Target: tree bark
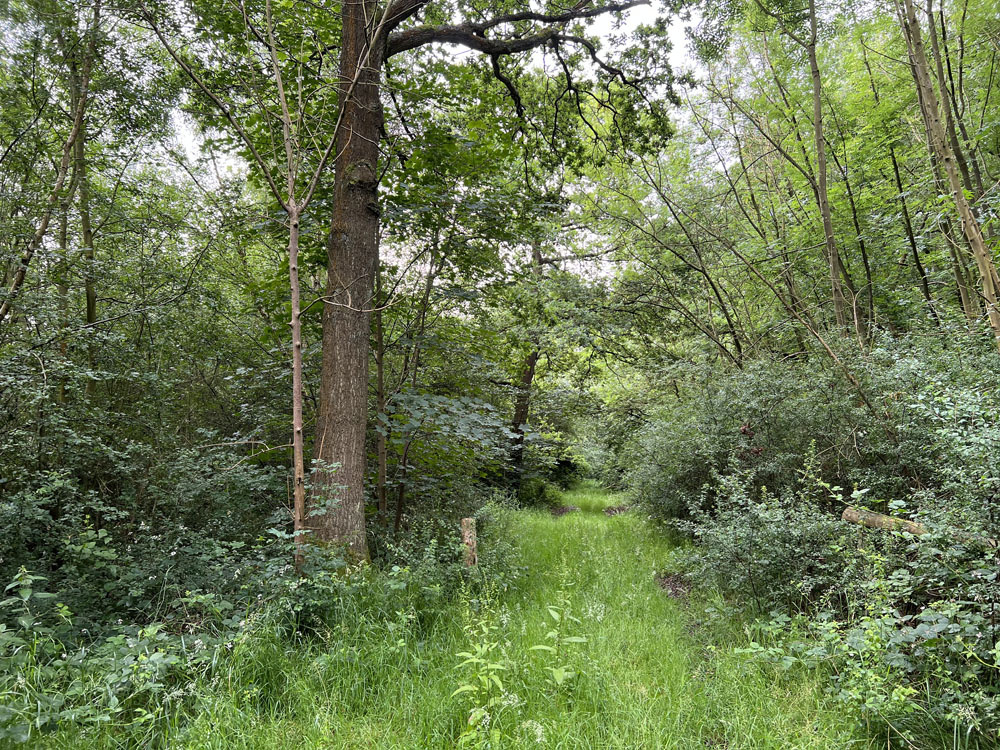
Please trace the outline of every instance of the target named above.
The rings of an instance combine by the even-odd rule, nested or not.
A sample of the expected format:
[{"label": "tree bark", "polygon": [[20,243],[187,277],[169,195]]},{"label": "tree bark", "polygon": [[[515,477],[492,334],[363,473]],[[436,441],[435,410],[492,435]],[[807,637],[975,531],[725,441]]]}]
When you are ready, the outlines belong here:
[{"label": "tree bark", "polygon": [[381,308],[382,298],[382,275],[380,267],[377,276],[376,302],[380,305],[376,312],[375,331],[376,395],[377,420],[382,423],[377,426],[377,476],[376,483],[377,505],[380,520],[384,520],[388,511],[387,480],[388,436],[389,425],[382,419],[387,419],[386,414],[387,401],[385,381],[385,345],[383,317]]},{"label": "tree bark", "polygon": [[[809,0],[809,37],[806,49],[808,55],[813,95],[813,112],[815,143],[817,158],[817,197],[822,220],[827,258],[829,263],[832,297],[836,322],[839,328],[847,325],[846,305],[841,278],[843,268],[834,233],[827,184],[827,160],[825,146],[822,105],[822,85],[816,50],[817,42],[817,22],[815,0]],[[856,313],[854,313],[855,325],[859,336],[864,335]]]},{"label": "tree bark", "polygon": [[468,517],[461,519],[461,527],[462,539],[465,550],[465,557],[464,562],[466,567],[471,567],[477,565],[478,561],[477,546],[477,534],[475,518]]},{"label": "tree bark", "polygon": [[[901,210],[901,214],[908,244],[920,279],[920,287],[935,325],[940,325],[940,321],[930,289],[927,273],[920,257],[907,201],[895,148],[890,140],[888,147],[889,155]],[[873,73],[868,59],[866,47],[862,46],[863,59],[876,107],[880,105],[880,98]]]},{"label": "tree bark", "polygon": [[[94,279],[95,249],[90,209],[90,188],[87,169],[86,152],[86,120],[81,122],[80,131],[74,145],[78,184],[78,208],[80,215],[81,237],[83,256],[83,277],[85,293],[85,321],[88,326],[93,326],[97,319],[97,310],[96,291]],[[85,395],[88,399],[93,395],[96,382],[92,375],[95,362],[94,344],[88,341],[87,350],[88,368],[91,372],[87,379],[85,387]]]},{"label": "tree bark", "polygon": [[511,454],[512,472],[512,482],[515,487],[519,487],[523,464],[524,450],[525,430],[530,410],[530,403],[531,389],[538,360],[540,356],[540,350],[536,348],[529,353],[524,362],[518,384],[512,423],[512,431],[514,435]]},{"label": "tree bark", "polygon": [[927,529],[919,523],[849,506],[844,509],[841,520],[851,523],[877,529],[907,532],[916,535],[922,535],[927,533]]},{"label": "tree bark", "polygon": [[[345,545],[351,559],[362,560],[368,557],[365,527],[365,495],[367,415],[371,304],[379,252],[378,161],[382,119],[379,82],[385,58],[428,44],[443,43],[457,44],[494,57],[531,51],[552,42],[568,22],[648,4],[648,0],[634,0],[595,7],[586,2],[560,13],[544,13],[528,10],[462,24],[419,25],[393,34],[396,28],[426,6],[430,0],[394,0],[379,14],[376,0],[360,0],[342,5],[339,75],[340,126],[337,132],[332,224],[328,242],[328,279],[323,316],[323,351],[314,456],[313,505],[337,492],[338,501],[333,507],[310,516],[316,540]],[[536,33],[520,33],[504,38],[490,38],[487,33],[512,23],[535,24]]]},{"label": "tree bark", "polygon": [[295,536],[295,565],[301,571],[304,560],[305,531],[307,527],[304,452],[303,387],[303,349],[301,325],[301,301],[298,263],[299,251],[300,217],[297,205],[291,197],[288,206],[289,235],[288,242],[289,276],[291,303],[292,371],[293,385],[292,389],[293,405],[292,423],[293,429],[293,528]]},{"label": "tree bark", "polygon": [[[314,450],[316,463],[313,502],[337,496],[336,504],[311,518],[316,540],[344,544],[353,560],[368,559],[365,525],[364,481],[366,470],[366,445],[371,304],[378,256],[379,209],[377,202],[377,171],[382,113],[378,91],[383,54],[381,33],[369,40],[367,20],[375,17],[376,3],[370,0],[344,4],[342,15],[343,31],[340,65],[341,128],[337,135],[334,189],[334,213],[328,241],[328,284],[324,303],[320,399]],[[352,92],[348,82],[356,81]]]}]

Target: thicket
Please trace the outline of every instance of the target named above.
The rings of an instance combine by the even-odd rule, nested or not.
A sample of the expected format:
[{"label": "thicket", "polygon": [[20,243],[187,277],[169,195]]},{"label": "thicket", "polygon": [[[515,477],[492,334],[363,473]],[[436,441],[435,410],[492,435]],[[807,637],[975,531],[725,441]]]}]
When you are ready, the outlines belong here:
[{"label": "thicket", "polygon": [[[761,362],[728,373],[690,366],[669,373],[679,383],[675,398],[651,405],[649,422],[624,446],[618,464],[605,469],[620,473],[648,512],[694,539],[686,564],[691,577],[743,605],[757,621],[749,651],[787,667],[827,665],[832,673],[832,695],[871,720],[917,736],[984,738],[996,733],[1000,719],[998,651],[1000,624],[997,540],[1000,530],[1000,397],[992,370],[996,355],[990,342],[958,348],[936,334],[876,338],[870,352],[846,360],[859,374],[867,405],[854,387],[824,361]],[[849,525],[839,518],[847,505],[918,521],[928,532],[919,536]]]},{"label": "thicket", "polygon": [[[598,393],[604,408],[591,431],[601,445],[593,460],[608,484],[628,488],[649,514],[690,537],[689,574],[726,598],[725,606],[750,621],[751,652],[792,669],[823,664],[831,671],[831,694],[895,747],[992,747],[997,737],[1000,666],[997,638],[1000,439],[1000,398],[996,382],[998,150],[996,2],[887,4],[728,2],[707,4],[694,32],[703,87],[687,96],[679,132],[659,159],[644,159],[597,178],[603,189],[585,196],[621,261],[606,308],[612,331],[628,328],[631,336],[599,340],[617,358]],[[918,522],[928,533],[913,536],[852,525],[839,518],[848,505]]]}]

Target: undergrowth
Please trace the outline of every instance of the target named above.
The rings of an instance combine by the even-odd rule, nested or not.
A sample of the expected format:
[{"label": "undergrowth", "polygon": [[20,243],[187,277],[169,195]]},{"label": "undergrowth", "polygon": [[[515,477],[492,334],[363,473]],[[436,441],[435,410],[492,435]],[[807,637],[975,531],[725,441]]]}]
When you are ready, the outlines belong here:
[{"label": "undergrowth", "polygon": [[[453,590],[424,591],[435,584],[423,574],[402,568],[381,575],[360,571],[329,579],[328,588],[300,596],[338,599],[340,616],[315,617],[309,636],[295,635],[284,618],[257,614],[233,640],[199,646],[204,664],[188,663],[170,638],[149,631],[129,647],[142,652],[118,664],[121,676],[155,672],[150,665],[178,659],[155,700],[122,700],[111,710],[104,663],[95,667],[92,700],[108,716],[82,723],[67,715],[30,733],[33,748],[306,748],[311,747],[476,748],[822,748],[861,747],[849,722],[827,707],[822,689],[827,672],[821,667],[786,670],[737,652],[745,637],[713,642],[711,619],[699,606],[671,598],[656,585],[656,574],[677,555],[672,544],[634,512],[608,517],[601,510],[624,500],[586,485],[561,499],[582,509],[556,519],[550,512],[490,508],[482,542],[484,556],[503,550],[503,564],[460,578]],[[27,662],[7,673],[19,677],[4,682],[5,704],[13,691],[36,690],[36,668]]]}]

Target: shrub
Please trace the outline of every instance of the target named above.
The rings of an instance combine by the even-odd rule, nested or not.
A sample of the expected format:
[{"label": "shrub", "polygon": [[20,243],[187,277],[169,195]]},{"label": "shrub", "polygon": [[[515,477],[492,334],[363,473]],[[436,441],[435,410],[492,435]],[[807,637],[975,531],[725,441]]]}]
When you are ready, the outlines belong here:
[{"label": "shrub", "polygon": [[766,488],[758,492],[744,475],[719,476],[711,503],[692,507],[690,520],[675,524],[695,537],[697,544],[688,552],[688,565],[696,579],[709,582],[726,594],[748,600],[759,614],[775,609],[800,611],[814,605],[840,599],[845,588],[846,544],[847,531],[842,523],[823,509],[822,496],[807,473],[796,488],[774,496]]}]

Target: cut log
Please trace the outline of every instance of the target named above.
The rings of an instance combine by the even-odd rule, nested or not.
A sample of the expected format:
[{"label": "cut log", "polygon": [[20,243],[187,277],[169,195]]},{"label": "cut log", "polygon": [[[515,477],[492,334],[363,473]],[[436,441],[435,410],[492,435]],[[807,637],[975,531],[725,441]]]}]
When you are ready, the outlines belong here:
[{"label": "cut log", "polygon": [[919,523],[861,509],[851,506],[847,506],[842,513],[842,520],[867,527],[895,531],[901,531],[917,535],[927,534],[927,529]]},{"label": "cut log", "polygon": [[[841,517],[843,521],[875,529],[906,532],[918,536],[928,533],[928,529],[920,523],[869,511],[851,506],[847,506],[844,510]],[[1000,545],[997,540],[981,536],[958,532],[955,536],[962,541],[982,545],[990,549],[997,549]]]},{"label": "cut log", "polygon": [[469,567],[477,565],[478,561],[477,548],[477,544],[476,523],[474,518],[469,517],[461,519],[461,524],[462,540],[465,547],[465,565]]}]

